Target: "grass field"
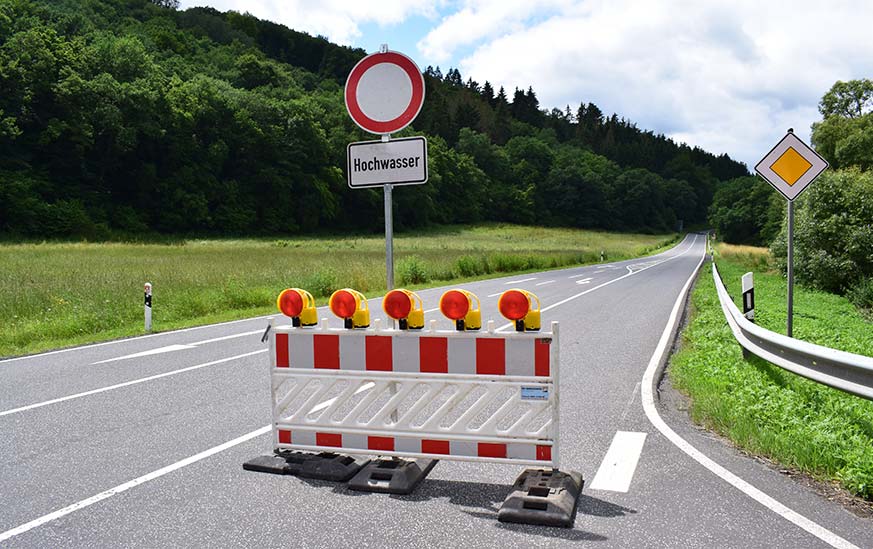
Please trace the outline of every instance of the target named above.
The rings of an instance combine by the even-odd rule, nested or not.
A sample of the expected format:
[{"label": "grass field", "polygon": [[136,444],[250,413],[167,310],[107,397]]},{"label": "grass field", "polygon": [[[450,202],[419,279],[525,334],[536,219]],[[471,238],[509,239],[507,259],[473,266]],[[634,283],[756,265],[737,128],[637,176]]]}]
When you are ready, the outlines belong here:
[{"label": "grass field", "polygon": [[[374,296],[385,291],[385,237],[301,238],[277,240],[187,240],[169,244],[77,243],[0,244],[0,356],[10,356],[143,333],[142,286],[147,281],[154,285],[154,330],[164,330],[272,313],[277,293],[287,287],[302,287],[312,292],[322,305],[333,290],[348,286]],[[610,261],[650,254],[676,241],[679,235],[639,235],[501,225],[486,226],[445,228],[418,234],[400,234],[395,237],[395,285],[418,287],[503,273],[545,269],[597,262],[603,249]]]},{"label": "grass field", "polygon": [[[873,403],[804,379],[755,357],[745,361],[721,310],[708,263],[703,269],[692,296],[692,318],[683,335],[682,349],[672,360],[669,372],[674,385],[692,398],[692,419],[728,437],[741,447],[822,479],[837,481],[850,491],[867,499],[873,499]],[[794,337],[807,341],[873,357],[873,326],[843,297],[797,287],[795,291]],[[756,322],[773,331],[785,333],[786,309],[786,282],[780,274],[769,270],[769,257],[766,249],[720,245],[716,249],[716,261],[729,292],[737,302],[741,293],[740,278],[746,271],[755,271]]]}]

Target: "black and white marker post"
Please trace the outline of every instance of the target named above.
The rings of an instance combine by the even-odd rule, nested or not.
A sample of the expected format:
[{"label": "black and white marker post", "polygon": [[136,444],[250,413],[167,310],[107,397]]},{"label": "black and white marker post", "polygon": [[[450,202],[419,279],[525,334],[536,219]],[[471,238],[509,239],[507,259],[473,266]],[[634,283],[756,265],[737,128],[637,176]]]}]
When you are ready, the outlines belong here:
[{"label": "black and white marker post", "polygon": [[144,324],[146,333],[152,331],[152,283],[146,282],[144,286]]},{"label": "black and white marker post", "polygon": [[742,276],[742,289],[743,311],[744,316],[750,321],[754,322],[755,316],[754,283],[753,272],[748,272]]}]

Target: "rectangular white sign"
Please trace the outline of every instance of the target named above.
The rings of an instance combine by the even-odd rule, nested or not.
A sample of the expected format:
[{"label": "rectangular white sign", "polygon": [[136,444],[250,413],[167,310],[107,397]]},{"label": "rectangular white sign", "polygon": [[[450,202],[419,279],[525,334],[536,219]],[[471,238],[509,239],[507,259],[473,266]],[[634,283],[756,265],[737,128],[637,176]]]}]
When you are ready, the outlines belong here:
[{"label": "rectangular white sign", "polygon": [[351,188],[362,188],[380,186],[387,184],[402,185],[425,183],[428,179],[427,158],[427,144],[424,137],[398,138],[387,142],[371,141],[350,143],[347,148],[347,163],[348,183]]}]

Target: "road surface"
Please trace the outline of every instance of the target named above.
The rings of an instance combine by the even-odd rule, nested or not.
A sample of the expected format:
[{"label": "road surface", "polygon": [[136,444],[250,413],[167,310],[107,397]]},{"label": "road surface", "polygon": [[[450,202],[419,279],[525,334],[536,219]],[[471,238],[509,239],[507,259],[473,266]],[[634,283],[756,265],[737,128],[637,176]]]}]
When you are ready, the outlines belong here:
[{"label": "road surface", "polygon": [[[488,280],[462,285],[482,298],[483,321],[500,319],[496,306],[499,293],[514,286],[533,291],[542,299],[544,328],[553,320],[561,322],[561,467],[581,471],[586,480],[574,529],[563,529],[498,523],[496,512],[522,467],[442,461],[411,496],[350,492],[344,485],[242,471],[242,462],[271,450],[268,358],[260,337],[267,319],[252,319],[0,361],[0,547],[497,547],[579,546],[608,547],[873,547],[873,525],[692,426],[685,415],[660,402],[656,389],[660,358],[672,342],[671,328],[682,309],[681,295],[705,256],[704,236],[692,234],[676,247],[658,255],[634,260]],[[421,291],[428,319],[439,318],[441,329],[451,327],[436,309],[443,288]],[[381,313],[380,300],[371,300],[371,311]]]}]

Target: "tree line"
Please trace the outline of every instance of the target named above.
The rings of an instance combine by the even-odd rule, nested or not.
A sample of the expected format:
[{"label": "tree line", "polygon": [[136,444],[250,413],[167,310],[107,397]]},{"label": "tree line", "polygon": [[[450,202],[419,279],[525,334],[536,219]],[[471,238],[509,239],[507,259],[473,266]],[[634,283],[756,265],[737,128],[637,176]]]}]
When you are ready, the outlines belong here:
[{"label": "tree line", "polygon": [[[382,227],[382,199],[379,190],[350,190],[345,183],[345,147],[349,142],[372,139],[355,126],[346,113],[341,90],[349,70],[366,54],[250,15],[204,8],[179,11],[173,1],[125,0],[0,0],[0,233],[6,238],[52,237],[101,239],[152,233],[220,235],[267,235],[340,230],[376,231]],[[749,173],[742,164],[637,128],[633,123],[583,101],[577,108],[542,110],[533,88],[508,92],[464,78],[457,69],[426,68],[426,102],[416,121],[399,136],[424,134],[429,139],[430,181],[425,185],[399,189],[395,196],[397,229],[430,225],[498,221],[638,231],[672,231],[681,219],[687,224],[704,222],[713,196],[723,181]]]}]

